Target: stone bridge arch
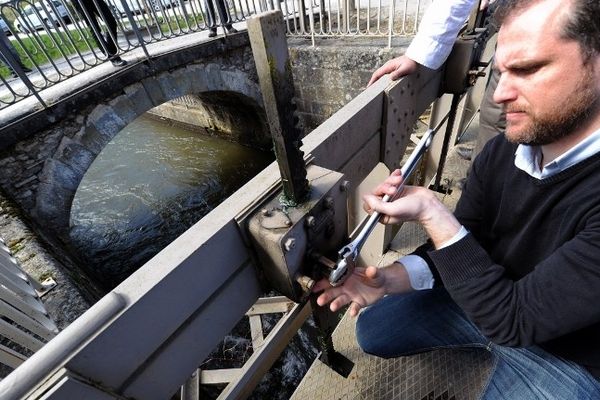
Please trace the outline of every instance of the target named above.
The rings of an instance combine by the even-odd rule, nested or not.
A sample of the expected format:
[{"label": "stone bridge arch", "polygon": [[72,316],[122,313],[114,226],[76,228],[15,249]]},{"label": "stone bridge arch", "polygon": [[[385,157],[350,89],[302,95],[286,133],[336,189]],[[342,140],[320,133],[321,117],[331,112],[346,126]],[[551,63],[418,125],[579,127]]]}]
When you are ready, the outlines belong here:
[{"label": "stone bridge arch", "polygon": [[50,154],[44,163],[39,178],[32,215],[37,222],[59,236],[64,241],[68,240],[71,205],[78,187],[85,173],[101,151],[120,131],[139,116],[156,107],[173,100],[191,97],[197,99],[210,109],[226,103],[239,103],[238,109],[246,108],[246,113],[254,113],[258,121],[265,129],[256,128],[256,134],[260,137],[246,138],[238,138],[243,142],[252,142],[262,148],[271,140],[264,134],[267,133],[260,88],[252,72],[238,68],[215,63],[203,63],[190,65],[145,78],[138,82],[124,87],[120,95],[96,105],[87,115],[83,116],[81,127],[75,135],[62,137],[54,152]]}]

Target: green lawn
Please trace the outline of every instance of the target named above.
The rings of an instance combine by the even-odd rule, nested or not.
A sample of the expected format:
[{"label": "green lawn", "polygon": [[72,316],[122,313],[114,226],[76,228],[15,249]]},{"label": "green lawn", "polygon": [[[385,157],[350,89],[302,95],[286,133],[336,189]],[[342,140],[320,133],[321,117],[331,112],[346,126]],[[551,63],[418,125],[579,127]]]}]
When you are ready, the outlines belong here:
[{"label": "green lawn", "polygon": [[[54,31],[49,35],[44,31],[39,31],[32,37],[23,37],[21,40],[23,46],[27,48],[29,53],[36,63],[41,66],[50,62],[49,58],[55,60],[61,59],[66,56],[76,53],[76,47],[80,52],[84,53],[90,50],[89,45],[97,47],[89,29],[84,29],[83,33],[87,39],[87,43],[81,35],[81,31],[69,31],[69,35],[63,31]],[[172,16],[167,19],[159,17],[157,22],[162,32],[168,35],[171,31],[177,34],[181,32],[180,29],[185,32],[189,29],[197,29],[203,20],[201,16],[188,16],[187,20],[179,16],[176,17]],[[26,66],[33,69],[33,64],[22,48],[19,42],[13,40],[13,44],[20,55],[21,59]],[[10,76],[10,70],[2,63],[0,63],[0,75],[5,78]]]},{"label": "green lawn", "polygon": [[[46,32],[36,34],[34,38],[30,37],[23,37],[20,42],[16,41],[12,42],[25,66],[33,69],[33,64],[30,59],[23,50],[22,46],[28,49],[29,54],[38,65],[43,65],[48,63],[50,59],[56,60],[75,53],[76,48],[85,53],[91,49],[78,31],[70,31],[68,35],[64,32],[52,32],[50,36]],[[2,63],[0,69],[0,76],[5,77],[10,76],[10,70]],[[97,46],[94,40],[90,38],[90,31],[85,29],[84,34],[88,37],[87,41],[93,46]]]}]

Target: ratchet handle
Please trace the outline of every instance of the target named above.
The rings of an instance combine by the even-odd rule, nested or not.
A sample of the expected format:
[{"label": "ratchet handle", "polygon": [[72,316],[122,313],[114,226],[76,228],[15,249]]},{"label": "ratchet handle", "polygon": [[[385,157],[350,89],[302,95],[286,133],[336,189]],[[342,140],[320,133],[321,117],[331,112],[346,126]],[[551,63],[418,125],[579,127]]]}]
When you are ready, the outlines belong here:
[{"label": "ratchet handle", "polygon": [[[393,200],[404,188],[406,180],[412,175],[422,156],[429,147],[435,133],[432,129],[428,129],[420,140],[406,162],[401,169],[401,173],[404,181],[398,186],[393,196],[385,195],[382,199],[383,202],[388,202]],[[371,233],[378,222],[381,214],[375,210],[368,218],[366,223],[357,236],[351,243],[356,249],[356,253],[358,254],[367,238]]]}]

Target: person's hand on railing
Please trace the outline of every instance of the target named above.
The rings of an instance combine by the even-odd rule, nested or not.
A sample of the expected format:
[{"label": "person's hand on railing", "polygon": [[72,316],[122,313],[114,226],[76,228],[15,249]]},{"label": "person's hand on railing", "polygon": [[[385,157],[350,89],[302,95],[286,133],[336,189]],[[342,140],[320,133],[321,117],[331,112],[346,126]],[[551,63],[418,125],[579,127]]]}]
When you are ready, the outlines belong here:
[{"label": "person's hand on railing", "polygon": [[397,80],[403,76],[413,73],[417,69],[418,63],[406,56],[403,55],[388,61],[374,72],[367,86],[368,87],[379,79],[386,74],[390,74],[390,78],[393,80]]}]

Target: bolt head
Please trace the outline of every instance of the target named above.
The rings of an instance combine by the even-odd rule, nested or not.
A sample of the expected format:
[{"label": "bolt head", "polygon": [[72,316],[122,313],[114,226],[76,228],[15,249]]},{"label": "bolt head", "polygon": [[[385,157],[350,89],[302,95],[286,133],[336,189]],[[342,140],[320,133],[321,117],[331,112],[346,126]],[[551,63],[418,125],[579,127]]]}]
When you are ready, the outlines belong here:
[{"label": "bolt head", "polygon": [[334,204],[334,199],[331,197],[326,197],[324,201],[324,204],[327,209],[329,209],[333,208]]},{"label": "bolt head", "polygon": [[292,250],[295,246],[296,242],[295,238],[288,238],[284,243],[284,248],[287,252],[288,251]]},{"label": "bolt head", "polygon": [[306,219],[306,226],[309,227],[314,227],[316,223],[316,218],[313,216],[308,216]]}]

